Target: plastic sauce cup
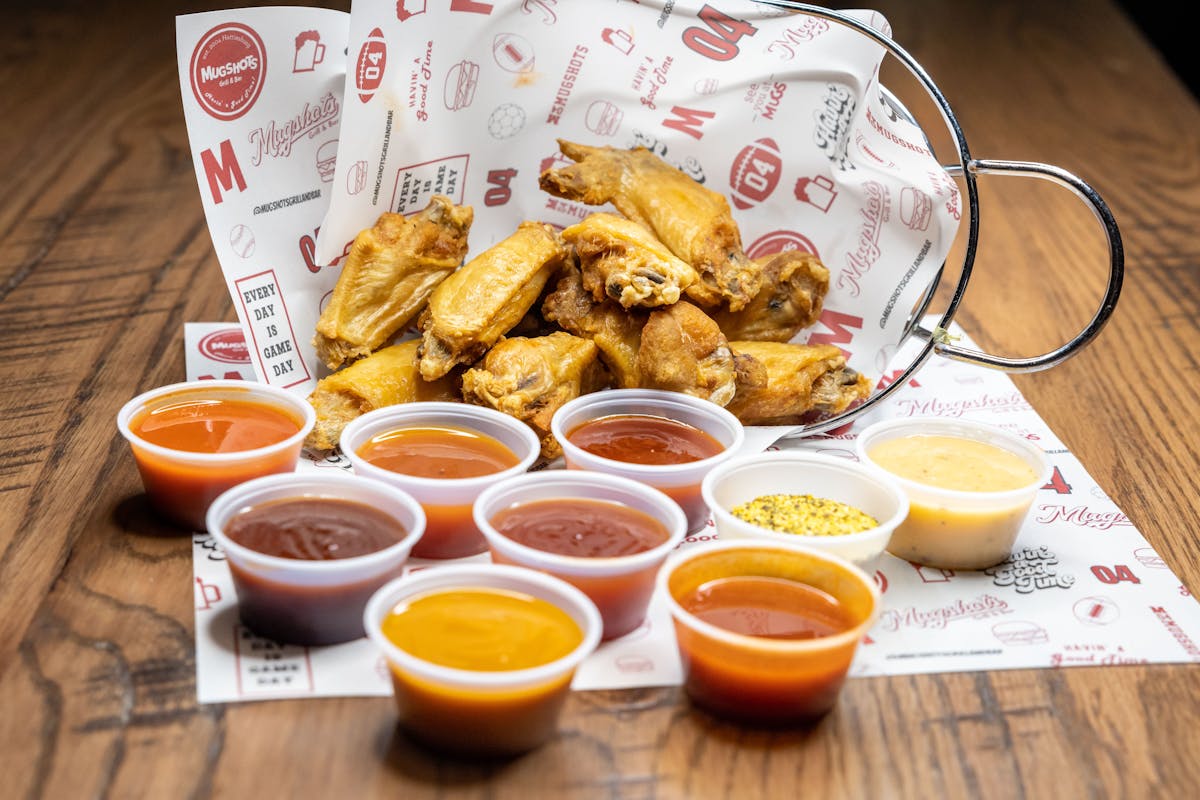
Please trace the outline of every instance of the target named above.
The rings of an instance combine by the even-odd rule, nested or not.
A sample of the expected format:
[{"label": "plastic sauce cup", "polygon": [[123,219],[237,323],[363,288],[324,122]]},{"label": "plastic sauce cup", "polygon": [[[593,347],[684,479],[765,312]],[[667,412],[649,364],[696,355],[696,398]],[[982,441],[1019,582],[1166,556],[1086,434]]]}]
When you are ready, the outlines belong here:
[{"label": "plastic sauce cup", "polygon": [[[271,474],[292,472],[296,469],[304,440],[316,422],[315,410],[303,397],[270,385],[238,380],[202,380],[166,385],[141,394],[124,405],[117,415],[117,427],[129,443],[149,502],[159,514],[173,523],[192,530],[204,530],[206,511],[214,499],[228,489],[250,479]],[[276,408],[296,420],[297,433],[272,445],[246,450],[216,453],[178,450],[152,443],[137,435],[131,427],[143,415],[173,404],[209,400],[228,400],[257,403]]]},{"label": "plastic sauce cup", "polygon": [[[551,431],[563,450],[567,468],[597,471],[634,479],[663,491],[679,504],[687,517],[688,532],[693,533],[705,527],[709,518],[709,511],[701,494],[701,480],[715,466],[732,457],[744,441],[745,433],[742,423],[730,412],[712,402],[676,392],[645,389],[612,389],[583,395],[564,404],[551,418]],[[657,416],[688,424],[712,436],[724,449],[716,455],[691,463],[660,465],[635,463],[615,460],[595,455],[572,443],[568,436],[581,424],[601,417],[630,414]]]},{"label": "plastic sauce cup", "polygon": [[[385,483],[355,475],[322,473],[318,475],[277,475],[254,479],[231,489],[215,500],[208,511],[208,530],[226,554],[238,600],[240,618],[253,632],[276,641],[304,645],[327,645],[364,637],[362,617],[367,601],[380,586],[402,574],[407,558],[425,530],[424,510],[411,496]],[[362,503],[389,514],[408,532],[400,541],[381,550],[344,559],[312,560],[280,557],[261,553],[230,540],[224,529],[230,519],[243,510],[272,501],[303,497],[340,499]]]},{"label": "plastic sauce cup", "polygon": [[[526,472],[540,454],[540,441],[529,427],[515,418],[490,408],[459,403],[430,401],[410,403],[376,409],[355,419],[343,429],[340,440],[342,452],[350,461],[355,473],[382,480],[411,494],[424,508],[427,522],[425,535],[414,549],[413,555],[420,558],[445,559],[464,557],[484,552],[487,544],[472,515],[472,505],[482,491],[504,479]],[[357,451],[373,437],[398,429],[428,426],[454,426],[495,438],[516,456],[518,463],[503,471],[471,478],[433,478],[404,474],[379,467],[360,456]]]},{"label": "plastic sauce cup", "polygon": [[[880,591],[866,573],[843,558],[799,545],[758,542],[718,542],[691,546],[669,559],[658,575],[658,587],[670,607],[685,677],[684,687],[693,703],[720,717],[761,725],[785,725],[816,719],[834,706],[858,645],[879,615]],[[804,640],[774,639],[737,633],[706,622],[685,609],[679,602],[709,580],[743,576],[791,579],[821,590],[835,597],[853,620],[853,627],[834,635]]]},{"label": "plastic sauce cup", "polygon": [[1003,491],[963,491],[947,489],[896,476],[896,480],[910,499],[909,516],[896,528],[887,550],[898,557],[921,565],[949,569],[981,569],[995,565],[1008,558],[1038,491],[1050,478],[1052,467],[1041,449],[1029,441],[998,427],[968,420],[933,417],[886,420],[869,426],[857,436],[856,447],[859,457],[864,463],[875,464],[871,457],[872,449],[882,443],[902,437],[917,436],[949,437],[992,445],[1015,455],[1028,465],[1035,478],[1020,488]]},{"label": "plastic sauce cup", "polygon": [[[577,589],[549,575],[519,567],[490,564],[439,565],[388,583],[369,600],[362,621],[371,640],[378,646],[390,669],[400,725],[416,739],[437,749],[472,755],[511,755],[531,750],[553,737],[577,667],[595,649],[600,639],[601,619],[593,603]],[[565,612],[580,627],[584,638],[575,649],[558,659],[536,667],[504,671],[482,671],[453,668],[429,662],[399,648],[383,634],[382,623],[391,610],[402,601],[434,592],[481,588],[515,591],[543,599]],[[502,637],[505,632],[501,627],[494,634]]]},{"label": "plastic sauce cup", "polygon": [[[701,491],[712,512],[718,534],[724,539],[746,538],[771,542],[800,544],[835,554],[862,566],[871,562],[883,552],[897,527],[908,514],[908,498],[890,473],[850,459],[805,452],[776,451],[738,458],[718,465],[706,476]],[[805,494],[845,503],[873,517],[879,524],[862,532],[836,535],[802,535],[777,531],[745,521],[732,513],[733,508],[762,496],[775,494]]]},{"label": "plastic sauce cup", "polygon": [[[595,603],[603,620],[603,639],[608,640],[630,633],[643,623],[654,589],[656,572],[686,534],[686,520],[679,505],[663,492],[621,476],[581,470],[547,470],[510,478],[485,490],[476,501],[474,509],[475,521],[486,538],[494,562],[519,565],[549,573],[575,586]],[[498,512],[519,504],[548,499],[597,500],[615,502],[645,513],[666,527],[669,536],[661,544],[642,552],[616,557],[584,557],[563,555],[531,547],[513,540],[494,528],[490,521]]]}]

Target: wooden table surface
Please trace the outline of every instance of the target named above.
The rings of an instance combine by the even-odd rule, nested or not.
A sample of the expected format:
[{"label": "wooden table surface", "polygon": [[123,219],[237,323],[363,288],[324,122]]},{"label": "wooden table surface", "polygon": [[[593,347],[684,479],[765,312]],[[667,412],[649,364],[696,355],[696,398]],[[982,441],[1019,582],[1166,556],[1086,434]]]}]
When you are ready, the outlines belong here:
[{"label": "wooden table surface", "polygon": [[[174,14],[229,5],[63,0],[6,10],[0,69],[0,167],[0,400],[3,446],[0,492],[0,796],[18,798],[251,796],[558,797],[1085,797],[1193,797],[1200,770],[1200,670],[1194,665],[1026,670],[851,680],[834,711],[810,729],[768,733],[725,724],[691,709],[679,689],[575,693],[556,742],[505,764],[462,763],[430,756],[396,732],[392,702],[386,698],[196,705],[190,537],[160,526],[145,508],[134,464],[113,423],[117,409],[140,390],[183,379],[183,323],[234,318],[204,219],[187,143],[175,64]],[[923,63],[953,105],[976,157],[1046,161],[1081,175],[1110,203],[1123,235],[1128,273],[1116,315],[1092,346],[1055,369],[1014,378],[1020,390],[1188,586],[1200,587],[1200,491],[1198,346],[1200,342],[1200,114],[1195,100],[1126,17],[1108,0],[889,1],[872,4],[890,19],[897,39]],[[1029,356],[1052,348],[1083,326],[1100,296],[1107,269],[1103,238],[1092,216],[1070,193],[1041,182],[984,179],[979,266],[959,319],[980,344],[995,352]]]}]

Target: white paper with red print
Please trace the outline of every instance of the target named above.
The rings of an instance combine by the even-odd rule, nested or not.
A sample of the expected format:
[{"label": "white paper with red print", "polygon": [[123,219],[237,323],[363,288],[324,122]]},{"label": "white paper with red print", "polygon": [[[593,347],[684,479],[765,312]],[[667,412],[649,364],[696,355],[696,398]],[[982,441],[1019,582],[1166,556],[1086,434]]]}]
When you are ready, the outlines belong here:
[{"label": "white paper with red print", "polygon": [[[838,24],[741,0],[704,3],[699,0],[508,0],[355,0],[351,13],[343,124],[330,208],[318,238],[317,262],[333,264],[361,229],[371,226],[381,212],[419,212],[436,192],[475,209],[468,258],[511,234],[526,218],[568,226],[592,209],[541,192],[537,177],[544,168],[564,164],[555,138],[622,148],[645,145],[729,200],[751,256],[797,248],[816,252],[832,272],[824,319],[799,338],[811,342],[848,330],[853,337],[839,341],[854,368],[878,376],[898,343],[908,310],[933,278],[954,239],[959,215],[958,190],[926,148],[922,133],[883,104],[875,77],[885,50],[866,36]],[[888,23],[874,11],[847,12],[888,33]]]},{"label": "white paper with red print", "polygon": [[[881,617],[857,652],[851,676],[873,676],[1002,669],[1187,662],[1200,662],[1200,606],[1164,561],[1023,398],[1006,374],[935,358],[885,404],[873,409],[848,432],[771,443],[787,429],[749,427],[745,453],[771,447],[812,450],[853,459],[854,432],[879,419],[919,415],[962,417],[984,421],[1016,431],[1043,446],[1055,467],[1054,479],[1040,491],[1019,538],[1013,560],[998,568],[981,572],[922,569],[884,553],[870,569],[883,591]],[[194,538],[194,572],[197,679],[199,702],[229,702],[280,697],[386,695],[392,692],[385,668],[368,640],[321,648],[286,647],[253,635],[238,624],[235,592],[224,557],[208,535]],[[626,637],[602,645],[581,667],[572,686],[578,690],[678,685],[683,680],[669,617],[660,598],[654,599],[646,625]],[[344,458],[301,462],[302,470],[347,469]],[[189,374],[209,366],[200,347],[188,351]],[[902,348],[893,365],[906,365],[921,344],[914,341]],[[711,527],[680,545],[686,547],[717,538]],[[436,562],[413,561],[413,566],[436,568]],[[238,327],[226,324],[224,330],[236,335]]]},{"label": "white paper with red print", "polygon": [[329,278],[313,262],[316,232],[328,208],[341,116],[349,16],[343,12],[305,8],[256,8],[178,16],[176,30],[181,94],[191,150],[210,235],[245,336],[250,363],[242,366],[265,382],[307,393],[315,383],[317,363],[311,345],[321,297],[330,289]]}]

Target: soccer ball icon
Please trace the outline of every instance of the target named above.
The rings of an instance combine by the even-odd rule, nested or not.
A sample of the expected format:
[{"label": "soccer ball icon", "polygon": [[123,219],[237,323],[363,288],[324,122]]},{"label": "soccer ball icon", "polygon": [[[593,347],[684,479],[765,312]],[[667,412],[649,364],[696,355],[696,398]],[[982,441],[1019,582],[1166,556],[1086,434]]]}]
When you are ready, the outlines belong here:
[{"label": "soccer ball icon", "polygon": [[520,106],[510,103],[506,103],[496,108],[489,117],[488,124],[488,131],[491,136],[497,139],[507,139],[518,133],[523,127],[526,121],[526,114]]}]

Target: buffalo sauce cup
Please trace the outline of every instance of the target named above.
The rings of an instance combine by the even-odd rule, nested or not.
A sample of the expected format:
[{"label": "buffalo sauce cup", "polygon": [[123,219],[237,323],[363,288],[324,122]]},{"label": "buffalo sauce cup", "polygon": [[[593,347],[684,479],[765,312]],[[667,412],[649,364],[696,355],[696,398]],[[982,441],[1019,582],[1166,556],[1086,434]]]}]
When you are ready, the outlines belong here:
[{"label": "buffalo sauce cup", "polygon": [[315,423],[315,411],[304,398],[270,385],[237,380],[204,380],[167,385],[139,395],[124,405],[117,415],[118,428],[129,443],[149,501],[159,514],[175,524],[195,530],[204,530],[206,512],[211,502],[225,490],[254,477],[295,471],[304,440]]},{"label": "buffalo sauce cup", "polygon": [[487,540],[493,561],[540,570],[562,579],[584,592],[597,606],[603,620],[603,638],[607,640],[627,634],[637,628],[645,618],[658,569],[686,535],[686,519],[678,504],[662,492],[628,478],[583,470],[548,470],[509,478],[484,491],[474,505],[475,521]]},{"label": "buffalo sauce cup", "polygon": [[718,716],[766,726],[800,723],[822,716],[834,706],[860,640],[878,618],[880,593],[869,575],[843,558],[799,545],[738,542],[719,542],[692,546],[668,560],[658,575],[658,587],[670,607],[685,677],[684,688],[694,704]]},{"label": "buffalo sauce cup", "polygon": [[557,578],[525,568],[491,564],[439,565],[388,583],[369,600],[362,624],[384,657],[391,672],[400,725],[415,739],[438,750],[470,755],[507,756],[531,750],[553,737],[577,667],[598,645],[602,623],[596,607],[583,593]]},{"label": "buffalo sauce cup", "polygon": [[490,408],[459,403],[430,401],[409,403],[377,409],[351,421],[341,433],[340,446],[356,473],[381,480],[408,492],[420,502],[426,512],[426,533],[412,553],[416,557],[434,559],[466,557],[484,552],[488,547],[472,516],[472,505],[482,490],[504,479],[527,471],[540,454],[540,441],[530,428],[515,418]]},{"label": "buffalo sauce cup", "polygon": [[351,474],[285,475],[260,477],[228,490],[208,508],[208,530],[224,551],[232,575],[241,621],[253,632],[276,641],[302,645],[329,645],[363,637],[362,615],[368,599],[381,585],[401,575],[414,544],[422,537],[425,525],[423,509],[411,496],[388,484]]},{"label": "buffalo sauce cup", "polygon": [[583,395],[564,404],[552,417],[551,432],[562,447],[566,467],[608,473],[634,479],[665,492],[681,506],[687,518],[688,532],[695,532],[706,526],[710,512],[701,494],[701,481],[711,469],[734,455],[745,439],[744,425],[730,412],[712,402],[676,392],[644,389],[613,389]]}]

